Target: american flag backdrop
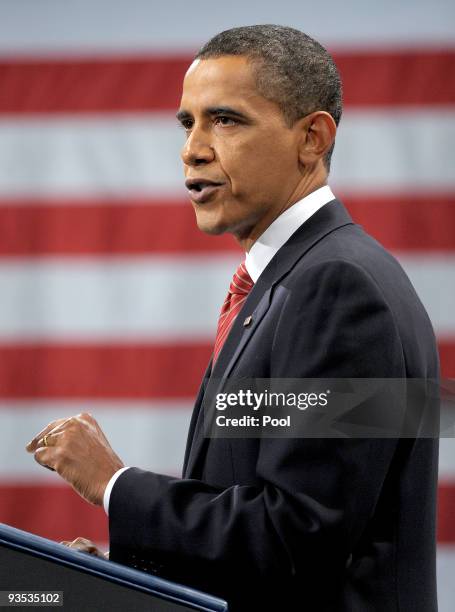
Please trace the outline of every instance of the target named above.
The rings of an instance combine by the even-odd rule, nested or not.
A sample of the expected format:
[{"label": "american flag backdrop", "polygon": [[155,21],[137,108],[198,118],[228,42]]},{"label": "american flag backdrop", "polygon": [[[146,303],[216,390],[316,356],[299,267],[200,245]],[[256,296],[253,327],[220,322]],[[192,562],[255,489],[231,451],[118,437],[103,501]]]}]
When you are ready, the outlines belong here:
[{"label": "american flag backdrop", "polygon": [[[184,189],[179,150],[184,138],[175,119],[182,79],[194,51],[214,33],[236,25],[271,22],[297,27],[316,37],[332,51],[344,81],[345,109],[334,154],[330,185],[347,206],[356,221],[399,257],[429,312],[438,337],[443,375],[455,379],[455,4],[446,0],[324,3],[321,7],[307,1],[262,2],[260,8],[235,0],[221,7],[208,2],[91,0],[0,0],[0,521],[59,541],[81,535],[103,543],[108,539],[105,511],[88,505],[54,474],[38,467],[24,449],[28,440],[51,420],[88,410],[96,417],[125,465],[134,465],[169,474],[179,474],[193,400],[212,348],[218,313],[232,274],[242,255],[231,236],[211,237],[199,233]],[[439,599],[441,612],[455,609],[455,439],[441,439],[438,542]]]}]

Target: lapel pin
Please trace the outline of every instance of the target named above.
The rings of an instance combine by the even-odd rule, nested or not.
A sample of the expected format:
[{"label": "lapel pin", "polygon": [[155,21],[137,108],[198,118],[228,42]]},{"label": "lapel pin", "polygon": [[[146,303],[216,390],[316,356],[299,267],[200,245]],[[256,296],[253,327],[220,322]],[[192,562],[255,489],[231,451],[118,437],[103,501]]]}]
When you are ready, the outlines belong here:
[{"label": "lapel pin", "polygon": [[243,323],[244,328],[245,327],[249,326],[252,322],[253,321],[253,317],[250,315],[246,317]]}]

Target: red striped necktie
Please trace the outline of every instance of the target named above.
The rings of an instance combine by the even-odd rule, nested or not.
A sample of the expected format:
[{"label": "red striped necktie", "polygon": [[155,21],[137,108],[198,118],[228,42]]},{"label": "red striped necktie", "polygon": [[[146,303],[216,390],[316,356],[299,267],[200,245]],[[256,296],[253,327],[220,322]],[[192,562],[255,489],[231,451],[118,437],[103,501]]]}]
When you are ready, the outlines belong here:
[{"label": "red striped necktie", "polygon": [[243,262],[239,266],[232,279],[227,296],[223,304],[219,318],[213,358],[213,364],[215,363],[227,336],[250,291],[254,284]]}]

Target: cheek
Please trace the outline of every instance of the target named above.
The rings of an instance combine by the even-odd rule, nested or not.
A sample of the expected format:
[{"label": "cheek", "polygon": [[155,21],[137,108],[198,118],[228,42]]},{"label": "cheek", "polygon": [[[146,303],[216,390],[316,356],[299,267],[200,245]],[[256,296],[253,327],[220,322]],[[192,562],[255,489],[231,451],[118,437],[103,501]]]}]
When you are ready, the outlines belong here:
[{"label": "cheek", "polygon": [[226,147],[220,155],[219,162],[223,172],[229,181],[233,195],[249,194],[262,192],[264,184],[269,182],[269,174],[274,171],[274,156],[267,150],[264,151],[260,144],[256,143],[242,143],[244,144]]}]

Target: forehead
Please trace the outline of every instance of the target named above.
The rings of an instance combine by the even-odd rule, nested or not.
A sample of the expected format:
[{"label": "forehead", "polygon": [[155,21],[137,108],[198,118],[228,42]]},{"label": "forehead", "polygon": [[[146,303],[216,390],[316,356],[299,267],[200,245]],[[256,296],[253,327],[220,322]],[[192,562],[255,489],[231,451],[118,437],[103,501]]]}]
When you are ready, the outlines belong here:
[{"label": "forehead", "polygon": [[257,92],[254,69],[251,63],[243,56],[223,56],[218,58],[195,60],[188,70],[184,79],[181,107],[188,108],[194,105],[210,106],[221,103],[226,104],[232,103],[248,105],[265,99]]}]

